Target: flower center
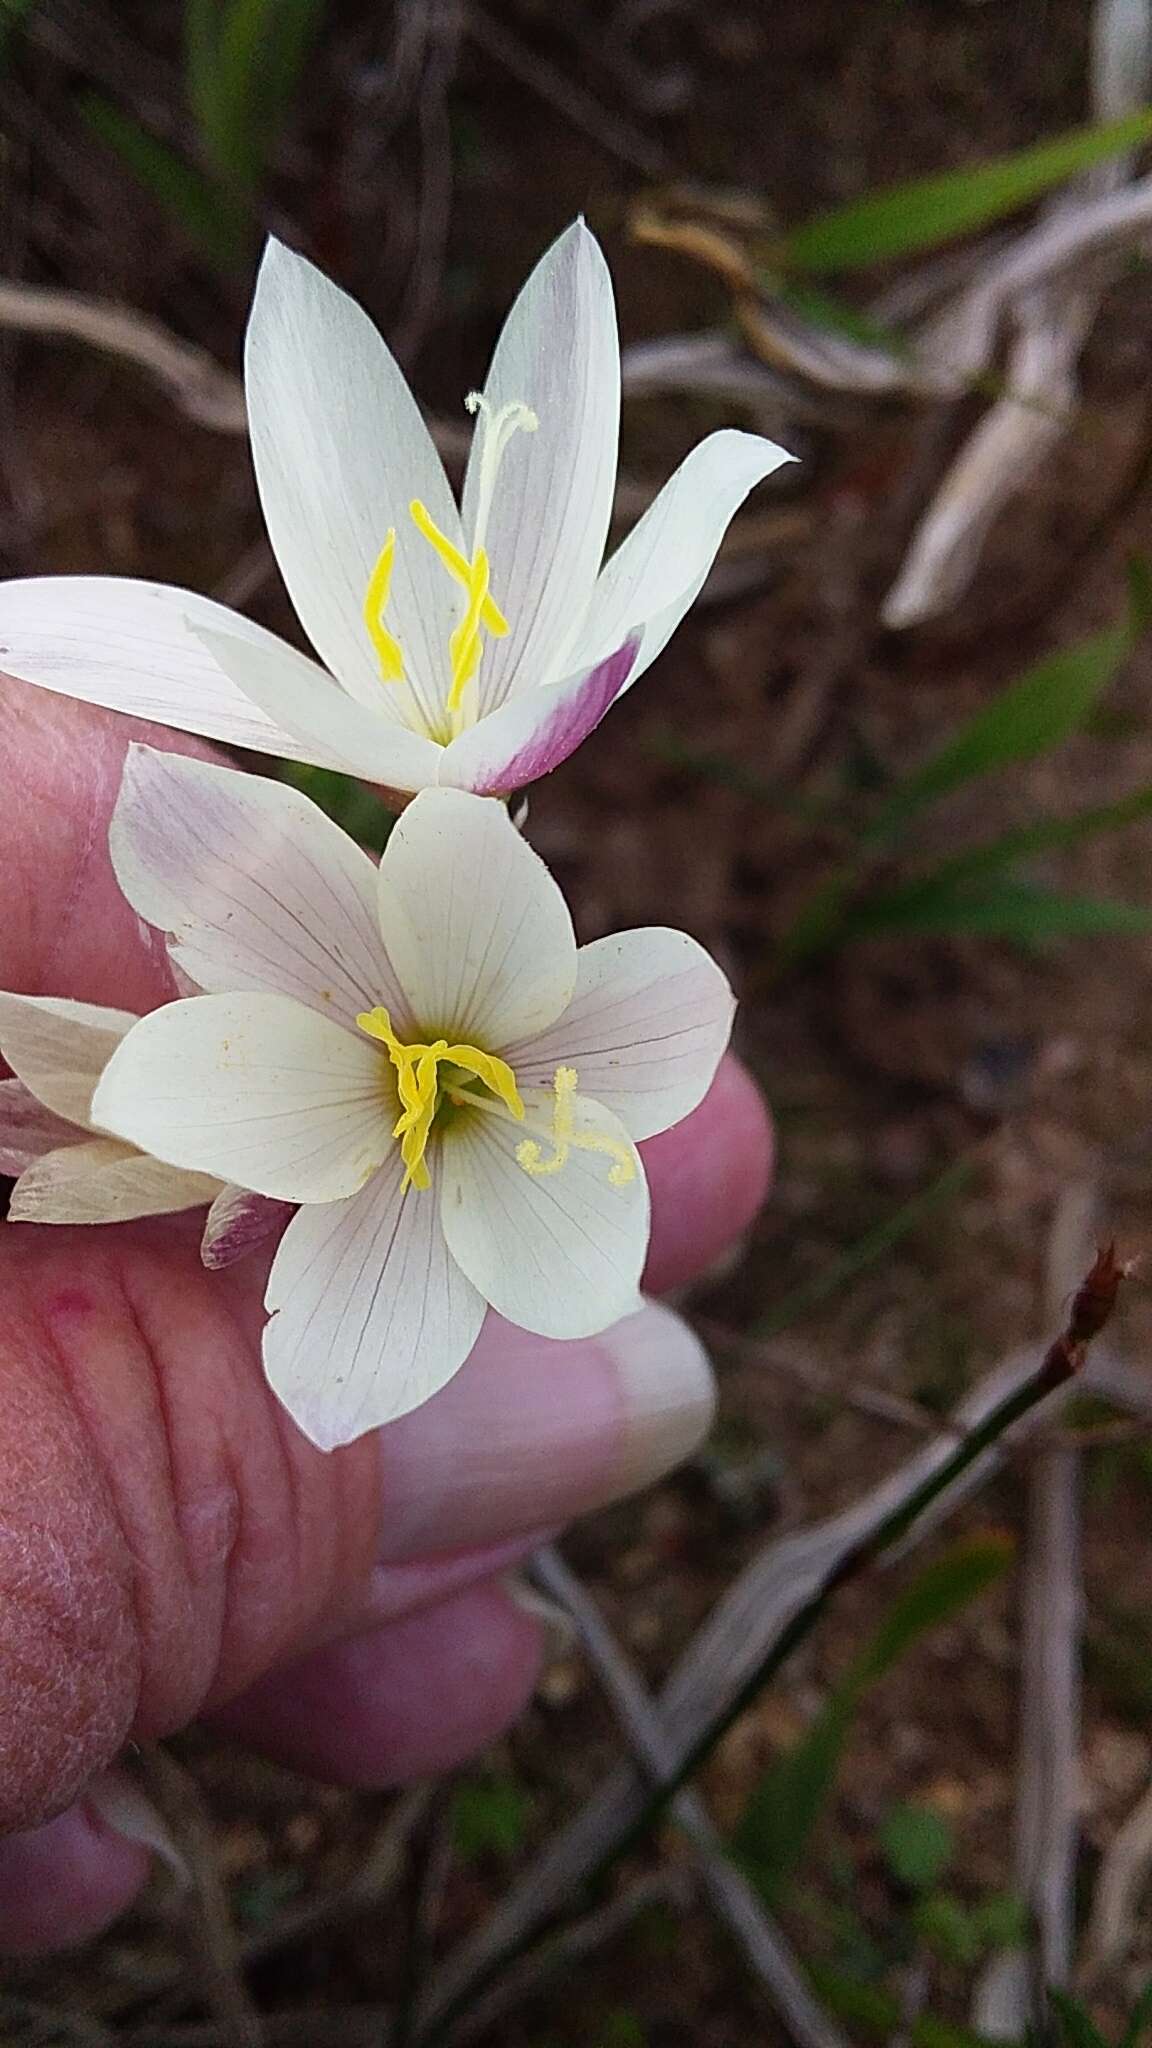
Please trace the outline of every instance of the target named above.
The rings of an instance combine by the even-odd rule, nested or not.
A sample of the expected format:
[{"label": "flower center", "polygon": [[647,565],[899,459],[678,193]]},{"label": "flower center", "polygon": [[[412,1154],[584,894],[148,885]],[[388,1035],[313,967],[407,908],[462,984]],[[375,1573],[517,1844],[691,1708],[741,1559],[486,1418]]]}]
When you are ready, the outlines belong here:
[{"label": "flower center", "polygon": [[[468,410],[477,416],[478,482],[471,557],[467,556],[442,533],[421,501],[413,498],[408,509],[414,525],[464,592],[465,610],[449,639],[450,678],[441,716],[424,714],[429,736],[443,744],[476,721],[475,683],[483,649],[482,631],[498,638],[508,633],[508,622],[490,593],[490,563],[484,544],[498,473],[507,447],[517,431],[534,432],[539,422],[530,407],[516,400],[494,410],[481,393],[472,392],[465,401]],[[364,622],[378,659],[382,681],[394,683],[406,680],[401,644],[384,623],[395,560],[396,530],[390,527],[367,586],[363,606]]]},{"label": "flower center", "polygon": [[512,1069],[502,1060],[471,1045],[439,1039],[431,1043],[402,1043],[393,1031],[387,1009],[381,1006],[357,1016],[358,1027],[385,1045],[396,1073],[401,1112],[392,1132],[401,1142],[401,1154],[406,1170],[403,1187],[427,1188],[431,1183],[425,1155],[440,1100],[443,1083],[456,1077],[440,1075],[441,1067],[456,1069],[480,1082],[518,1120],[523,1120],[524,1110]]}]

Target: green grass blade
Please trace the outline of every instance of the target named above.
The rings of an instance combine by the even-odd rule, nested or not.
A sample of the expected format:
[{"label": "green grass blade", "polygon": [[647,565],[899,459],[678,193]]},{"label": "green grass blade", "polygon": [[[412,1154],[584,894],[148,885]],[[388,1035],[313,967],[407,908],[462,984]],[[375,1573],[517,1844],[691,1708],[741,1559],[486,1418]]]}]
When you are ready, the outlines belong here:
[{"label": "green grass blade", "polygon": [[940,1175],[831,1262],[813,1278],[788,1292],[755,1326],[754,1335],[762,1341],[771,1338],[834,1295],[839,1289],[878,1261],[922,1223],[945,1207],[968,1185],[974,1170],[973,1161],[962,1159],[949,1165]]},{"label": "green grass blade", "polygon": [[874,898],[856,909],[845,936],[853,939],[883,933],[952,933],[1004,938],[1029,944],[1069,938],[1108,935],[1138,935],[1152,930],[1152,910],[1120,901],[1066,895],[1009,879],[990,881],[986,887],[895,892]]},{"label": "green grass blade", "polygon": [[228,0],[217,12],[217,31],[207,78],[199,77],[197,112],[206,146],[221,178],[236,190],[253,196],[299,84],[305,61],[323,17],[324,0]]},{"label": "green grass blade", "polygon": [[960,886],[1001,871],[1035,855],[1060,850],[1121,829],[1152,814],[1152,784],[1125,797],[1061,817],[1042,820],[943,861],[899,891],[885,892],[885,901],[912,899],[928,891],[953,891]]},{"label": "green grass blade", "polygon": [[1145,1986],[1137,1998],[1118,2048],[1140,2048],[1152,2024],[1152,1979]]},{"label": "green grass blade", "polygon": [[86,93],[78,103],[78,111],[89,128],[117,154],[141,186],[151,194],[183,232],[220,269],[233,272],[246,257],[247,221],[202,174],[110,101],[95,93]]},{"label": "green grass blade", "polygon": [[1138,146],[1152,134],[1152,109],[1144,108],[1120,120],[1075,130],[1005,157],[908,182],[869,194],[800,225],[783,242],[780,254],[786,266],[803,270],[845,270],[930,250],[1003,219],[1083,169],[1118,152]]},{"label": "green grass blade", "polygon": [[957,1614],[1006,1570],[1013,1553],[1012,1544],[1001,1538],[987,1537],[962,1541],[927,1566],[901,1594],[870,1641],[850,1666],[803,1737],[765,1772],[752,1795],[734,1836],[734,1845],[754,1882],[766,1897],[773,1900],[799,1860],[832,1792],[856,1711],[865,1692],[887,1674],[921,1637]]},{"label": "green grass blade", "polygon": [[1050,2005],[1059,2023],[1061,2039],[1065,2048],[1108,2048],[1108,2044],[1080,2005],[1063,1991],[1050,1987],[1048,1993]]},{"label": "green grass blade", "polygon": [[894,786],[868,832],[868,842],[874,846],[890,841],[916,814],[972,779],[1037,757],[1063,742],[1083,726],[1102,693],[1133,646],[1141,620],[1130,618],[1076,645],[1045,656],[949,738],[937,752]]},{"label": "green grass blade", "polygon": [[308,795],[348,834],[368,850],[381,854],[396,820],[373,789],[349,775],[310,764],[284,761],[280,765],[280,779]]}]

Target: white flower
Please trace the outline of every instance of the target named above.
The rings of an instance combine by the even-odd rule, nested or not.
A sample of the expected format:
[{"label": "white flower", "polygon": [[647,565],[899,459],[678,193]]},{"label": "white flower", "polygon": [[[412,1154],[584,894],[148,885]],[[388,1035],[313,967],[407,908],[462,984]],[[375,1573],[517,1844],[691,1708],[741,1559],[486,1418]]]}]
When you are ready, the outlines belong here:
[{"label": "white flower", "polygon": [[301,1208],[286,1231],[269,1280],[264,1355],[270,1382],[304,1431],[326,1449],[417,1406],[450,1378],[471,1351],[489,1304],[515,1324],[553,1338],[593,1334],[634,1309],[650,1226],[647,1189],[635,1143],[682,1119],[704,1095],[730,1033],[733,999],[721,971],[687,935],[663,929],[630,932],[578,949],[560,890],[496,802],[457,791],[425,791],[406,809],[378,868],[312,802],[283,785],[134,746],[110,832],[113,861],[125,895],[146,920],[174,936],[175,960],[205,992],[144,1017],[111,1058],[93,1104],[99,1123],[176,1166],[225,1178]]},{"label": "white flower", "polygon": [[55,576],[0,585],[0,667],[42,687],[229,743],[349,772],[402,793],[439,785],[504,794],[549,771],[567,756],[656,657],[698,593],[729,522],[750,489],[789,457],[770,441],[732,429],[714,433],[694,449],[602,571],[614,491],[619,423],[619,354],[610,278],[594,236],[578,221],[548,251],[517,298],[495,352],[484,392],[468,399],[477,422],[460,511],[405,379],[367,315],[308,262],[272,240],[261,267],[247,338],[246,381],[254,462],[267,528],[292,601],[323,667],[242,616],[194,593],[127,579]]},{"label": "white flower", "polygon": [[269,1235],[289,1212],[287,1207],[197,1172],[172,1167],[97,1129],[91,1118],[91,1096],[112,1053],[139,1018],[135,1014],[66,999],[33,997],[0,991],[0,1055],[12,1069],[14,1079],[0,1079],[0,1174],[16,1179],[8,1204],[8,1222],[68,1224],[112,1223],[172,1214],[209,1204],[201,1245],[204,1264],[214,1270],[233,1263]]},{"label": "white flower", "polygon": [[17,1176],[7,1212],[11,1222],[106,1223],[174,1213],[214,1201],[221,1191],[219,1180],[175,1168],[143,1154],[134,1146],[96,1131],[91,1115],[92,1094],[111,1055],[138,1019],[133,1013],[57,998],[37,998],[0,991],[0,1053],[16,1078],[0,1081],[0,1173]]}]

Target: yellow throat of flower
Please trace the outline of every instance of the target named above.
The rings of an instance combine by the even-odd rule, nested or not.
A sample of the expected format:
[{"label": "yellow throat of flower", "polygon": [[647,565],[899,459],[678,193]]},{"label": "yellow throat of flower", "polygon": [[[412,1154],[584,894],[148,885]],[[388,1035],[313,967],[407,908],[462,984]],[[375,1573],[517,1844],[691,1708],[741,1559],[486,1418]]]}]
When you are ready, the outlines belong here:
[{"label": "yellow throat of flower", "polygon": [[[514,400],[495,411],[481,394],[473,392],[465,400],[469,411],[477,415],[479,469],[471,557],[465,555],[438,527],[422,501],[413,498],[408,509],[417,531],[431,546],[465,597],[465,611],[450,636],[448,651],[450,678],[441,717],[425,717],[430,736],[442,745],[475,721],[474,684],[483,651],[483,631],[498,639],[509,631],[508,622],[490,592],[490,565],[484,542],[499,468],[509,443],[517,431],[535,432],[539,421],[528,405]],[[390,528],[370,577],[363,602],[363,617],[385,684],[407,681],[402,645],[384,623],[396,554],[396,529]]]},{"label": "yellow throat of flower", "polygon": [[[436,1115],[443,1098],[456,1105],[509,1116],[522,1123],[526,1113],[512,1069],[505,1061],[469,1044],[439,1040],[404,1044],[394,1032],[387,1009],[381,1006],[357,1016],[358,1027],[385,1046],[395,1071],[401,1111],[393,1129],[406,1170],[403,1187],[429,1188],[430,1176],[425,1158]],[[608,1133],[576,1129],[574,1106],[578,1077],[575,1069],[563,1066],[555,1069],[550,1157],[536,1139],[525,1139],[516,1147],[515,1160],[528,1175],[546,1177],[562,1171],[574,1150],[597,1153],[614,1161],[606,1178],[613,1187],[626,1187],[636,1176],[636,1162],[631,1148]],[[479,1098],[470,1090],[468,1077],[481,1083],[487,1095]]]}]

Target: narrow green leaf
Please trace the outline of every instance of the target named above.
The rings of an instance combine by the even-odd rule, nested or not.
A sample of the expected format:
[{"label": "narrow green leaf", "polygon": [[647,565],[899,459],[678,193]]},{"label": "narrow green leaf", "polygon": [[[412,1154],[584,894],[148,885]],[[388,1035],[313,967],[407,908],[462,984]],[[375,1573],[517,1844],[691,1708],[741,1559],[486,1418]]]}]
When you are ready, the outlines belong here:
[{"label": "narrow green leaf", "polygon": [[1080,2005],[1063,1991],[1050,1987],[1048,1993],[1050,2005],[1058,2020],[1065,2048],[1108,2048],[1108,2044]]},{"label": "narrow green leaf", "polygon": [[89,128],[118,155],[142,187],[154,197],[170,217],[216,266],[232,272],[244,258],[248,229],[245,218],[219,190],[176,153],[108,99],[89,91],[78,100],[78,111]]},{"label": "narrow green leaf", "polygon": [[323,16],[324,0],[214,0],[194,0],[199,11],[194,42],[188,45],[187,88],[212,164],[223,181],[249,198],[255,194],[289,107],[299,87],[303,67]]},{"label": "narrow green leaf", "polygon": [[801,1318],[887,1254],[911,1232],[953,1200],[967,1185],[974,1171],[972,1162],[964,1158],[949,1165],[940,1175],[833,1260],[810,1280],[789,1291],[755,1326],[754,1333],[758,1339],[769,1339]]},{"label": "narrow green leaf", "polygon": [[888,842],[916,814],[971,779],[1041,755],[1063,742],[1083,726],[1096,702],[1133,646],[1140,624],[1131,611],[1124,621],[1074,646],[1048,654],[955,733],[937,751],[893,788],[866,836],[872,847]]},{"label": "narrow green leaf", "polygon": [[954,1835],[947,1822],[933,1809],[910,1801],[894,1806],[882,1821],[879,1833],[880,1844],[895,1881],[909,1890],[922,1891],[938,1883],[954,1854]]},{"label": "narrow green leaf", "polygon": [[1012,1545],[1004,1539],[985,1537],[960,1542],[932,1562],[900,1595],[874,1636],[850,1666],[803,1737],[768,1768],[752,1794],[734,1836],[734,1846],[761,1892],[770,1900],[778,1896],[782,1884],[798,1862],[832,1791],[855,1713],[864,1692],[879,1681],[927,1632],[954,1616],[1005,1571],[1012,1555]]},{"label": "narrow green leaf", "polygon": [[947,894],[966,884],[1002,870],[1035,855],[1064,849],[1120,829],[1152,815],[1152,784],[1112,802],[1040,821],[943,861],[898,890],[887,891],[871,900],[888,905],[911,902],[928,893]]},{"label": "narrow green leaf", "polygon": [[1139,2048],[1152,2023],[1152,1980],[1150,1980],[1139,1995],[1133,2008],[1123,2035],[1118,2048]]},{"label": "narrow green leaf", "polygon": [[451,1801],[450,1822],[454,1846],[462,1862],[471,1863],[488,1857],[509,1858],[522,1846],[531,1817],[532,1803],[527,1793],[512,1781],[493,1778],[465,1780],[456,1787]]},{"label": "narrow green leaf", "polygon": [[1027,944],[1079,937],[1140,935],[1152,929],[1152,909],[1119,901],[1065,895],[1009,879],[993,880],[983,887],[898,892],[863,903],[853,914],[848,935],[856,937],[884,932],[926,933],[943,932],[1003,938]]},{"label": "narrow green leaf", "polygon": [[911,181],[869,194],[799,225],[783,242],[780,255],[786,265],[804,270],[845,270],[932,249],[1004,218],[1086,167],[1120,151],[1140,145],[1152,132],[1152,109],[1144,108],[1118,121],[1072,131],[1005,157]]},{"label": "narrow green leaf", "polygon": [[[900,2002],[892,1993],[878,1986],[866,1984],[819,1964],[813,1964],[808,1973],[814,1989],[827,2008],[846,2024],[872,2039],[885,2043],[904,2028],[904,2019]],[[912,2020],[907,2031],[914,2048],[997,2048],[988,2038],[922,2013]]]},{"label": "narrow green leaf", "polygon": [[283,762],[280,767],[280,779],[303,791],[362,846],[377,853],[382,852],[396,820],[369,786],[344,773],[305,763]]}]

